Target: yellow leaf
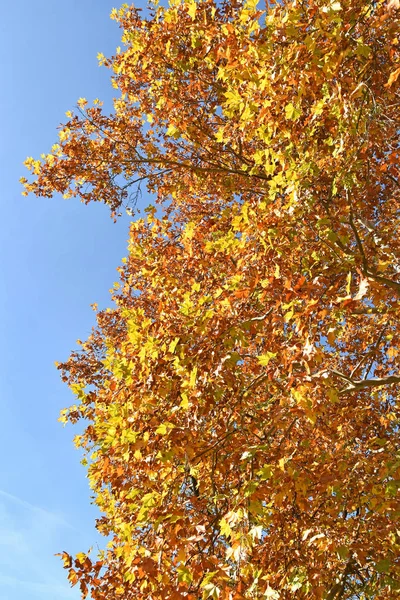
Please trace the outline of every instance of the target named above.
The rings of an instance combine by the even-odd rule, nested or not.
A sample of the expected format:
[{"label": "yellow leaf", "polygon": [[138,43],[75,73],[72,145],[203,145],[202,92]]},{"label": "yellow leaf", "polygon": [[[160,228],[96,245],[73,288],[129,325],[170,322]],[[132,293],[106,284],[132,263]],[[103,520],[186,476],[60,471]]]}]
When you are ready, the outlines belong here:
[{"label": "yellow leaf", "polygon": [[177,138],[180,136],[180,132],[178,128],[175,125],[171,124],[170,124],[167,130],[166,134],[171,137],[176,138]]},{"label": "yellow leaf", "polygon": [[180,404],[180,408],[181,407],[185,410],[187,410],[189,407],[189,401],[188,397],[186,393],[182,392],[181,395],[182,400]]},{"label": "yellow leaf", "polygon": [[86,556],[83,552],[79,552],[81,553],[76,554],[76,559],[81,563],[82,563],[86,560]]},{"label": "yellow leaf", "polygon": [[350,295],[350,292],[352,280],[352,274],[350,271],[347,276],[347,280],[346,291],[347,295]]},{"label": "yellow leaf", "polygon": [[168,353],[169,352],[173,354],[175,351],[175,350],[180,338],[176,336],[174,340],[170,342],[168,349]]},{"label": "yellow leaf", "polygon": [[297,120],[301,115],[301,110],[293,105],[294,104],[290,103],[286,105],[285,110],[286,119],[291,120]]},{"label": "yellow leaf", "polygon": [[400,75],[400,67],[391,73],[387,82],[385,85],[385,87],[391,87],[392,84],[397,81],[397,80]]},{"label": "yellow leaf", "polygon": [[195,18],[197,7],[195,0],[187,3],[188,10],[187,11],[192,20],[196,19]]},{"label": "yellow leaf", "polygon": [[257,358],[259,362],[262,366],[267,366],[270,361],[271,360],[276,357],[276,353],[271,352],[267,352],[267,353],[258,356]]},{"label": "yellow leaf", "polygon": [[287,312],[284,316],[284,318],[285,322],[289,322],[292,318],[294,314],[294,312],[292,308],[291,310]]},{"label": "yellow leaf", "polygon": [[194,367],[191,373],[190,378],[190,384],[189,382],[190,387],[194,388],[196,384],[197,372],[197,367],[198,366]]},{"label": "yellow leaf", "polygon": [[225,536],[225,537],[229,537],[232,531],[231,528],[227,522],[225,518],[222,518],[220,522],[220,528],[221,534]]}]

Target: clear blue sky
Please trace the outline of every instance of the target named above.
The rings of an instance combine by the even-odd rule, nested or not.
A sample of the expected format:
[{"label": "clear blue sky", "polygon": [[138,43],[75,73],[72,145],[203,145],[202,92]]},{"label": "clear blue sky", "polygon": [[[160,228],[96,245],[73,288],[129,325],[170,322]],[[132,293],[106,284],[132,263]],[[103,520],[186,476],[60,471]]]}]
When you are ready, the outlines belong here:
[{"label": "clear blue sky", "polygon": [[0,599],[5,600],[71,600],[80,598],[78,589],[70,590],[60,562],[53,554],[64,549],[71,552],[85,551],[97,540],[93,522],[98,512],[90,505],[90,492],[80,458],[72,443],[74,430],[57,422],[59,410],[71,403],[72,395],[60,380],[53,361],[67,358],[77,339],[87,337],[94,322],[94,315],[89,304],[109,305],[109,289],[117,278],[116,268],[125,254],[128,225],[126,217],[114,225],[104,206],[84,206],[75,200],[23,198],[18,179],[25,174],[22,163],[27,156],[39,157],[40,153],[48,151],[57,138],[56,128],[81,95],[90,101],[97,97],[110,100],[113,94],[107,69],[98,67],[96,56],[99,51],[110,56],[119,42],[120,32],[109,16],[113,0],[20,0],[2,3],[0,27],[0,69],[2,82],[0,100],[0,152],[1,192],[0,259],[1,263],[0,326]]}]

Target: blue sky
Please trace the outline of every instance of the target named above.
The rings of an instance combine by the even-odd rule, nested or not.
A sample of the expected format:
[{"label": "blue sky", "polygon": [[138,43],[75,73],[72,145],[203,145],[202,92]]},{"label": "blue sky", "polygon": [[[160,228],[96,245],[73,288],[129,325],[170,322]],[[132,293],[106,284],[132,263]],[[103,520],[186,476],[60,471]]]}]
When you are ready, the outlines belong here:
[{"label": "blue sky", "polygon": [[104,206],[84,206],[75,200],[26,198],[21,196],[19,177],[26,174],[22,163],[27,156],[39,157],[40,153],[48,151],[57,138],[56,128],[79,97],[111,99],[113,94],[107,69],[97,67],[96,53],[112,54],[119,42],[120,32],[108,15],[115,4],[106,0],[70,0],[63,2],[44,0],[20,0],[16,2],[3,2],[0,26],[0,66],[2,86],[0,97],[0,166],[1,178],[0,273],[1,277],[0,312],[0,596],[2,600],[71,600],[80,598],[78,589],[70,590],[60,562],[53,554],[63,550],[71,552],[85,551],[99,540],[94,529],[96,510],[90,506],[90,493],[78,452],[72,447],[73,427],[63,428],[57,421],[59,410],[71,403],[72,396],[60,380],[53,361],[67,358],[77,339],[87,337],[94,322],[90,303],[98,302],[100,307],[109,305],[109,289],[117,278],[116,268],[125,252],[129,221],[125,218],[114,224]]}]

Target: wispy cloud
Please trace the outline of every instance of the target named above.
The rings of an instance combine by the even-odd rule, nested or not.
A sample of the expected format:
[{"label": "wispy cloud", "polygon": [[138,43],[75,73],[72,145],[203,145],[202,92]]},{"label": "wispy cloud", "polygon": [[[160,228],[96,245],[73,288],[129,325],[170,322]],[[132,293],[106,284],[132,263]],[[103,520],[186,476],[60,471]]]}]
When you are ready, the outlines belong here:
[{"label": "wispy cloud", "polygon": [[23,499],[16,496],[5,491],[0,489],[0,496],[5,498],[10,501],[30,511],[36,512],[43,515],[46,518],[52,520],[62,526],[72,529],[77,530],[74,526],[69,523],[62,517],[53,512],[43,508],[35,505]]},{"label": "wispy cloud", "polygon": [[80,596],[78,588],[71,589],[67,581],[59,560],[54,557],[55,553],[72,544],[77,535],[70,530],[79,531],[67,522],[61,515],[36,505],[25,500],[4,490],[0,490],[0,599],[5,600],[56,600],[77,600]]}]

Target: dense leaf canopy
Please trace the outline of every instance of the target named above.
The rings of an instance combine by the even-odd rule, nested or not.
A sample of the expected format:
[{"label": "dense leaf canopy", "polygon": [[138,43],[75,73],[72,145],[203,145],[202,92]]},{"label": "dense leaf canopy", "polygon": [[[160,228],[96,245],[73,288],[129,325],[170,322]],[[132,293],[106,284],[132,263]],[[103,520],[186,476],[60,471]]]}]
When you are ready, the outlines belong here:
[{"label": "dense leaf canopy", "polygon": [[132,222],[128,249],[113,296],[115,308],[98,312],[96,330],[59,369],[77,397],[77,404],[62,412],[62,421],[83,421],[86,429],[75,441],[83,450],[95,501],[102,513],[96,527],[110,540],[98,557],[62,555],[71,580],[95,600],[262,599],[397,599],[400,587],[399,314],[400,276],[399,235],[399,3],[315,0],[268,3],[202,0],[173,1],[166,7],[151,5],[144,18],[136,8],[125,6],[111,14],[121,25],[123,46],[113,58],[98,57],[111,70],[117,94],[112,115],[106,115],[99,101],[90,106],[83,98],[59,133],[59,143],[41,160],[27,159],[33,178],[23,180],[27,192],[49,197],[56,192],[109,205],[114,217],[133,204],[142,184],[153,193],[160,208],[148,207],[146,218]]}]

